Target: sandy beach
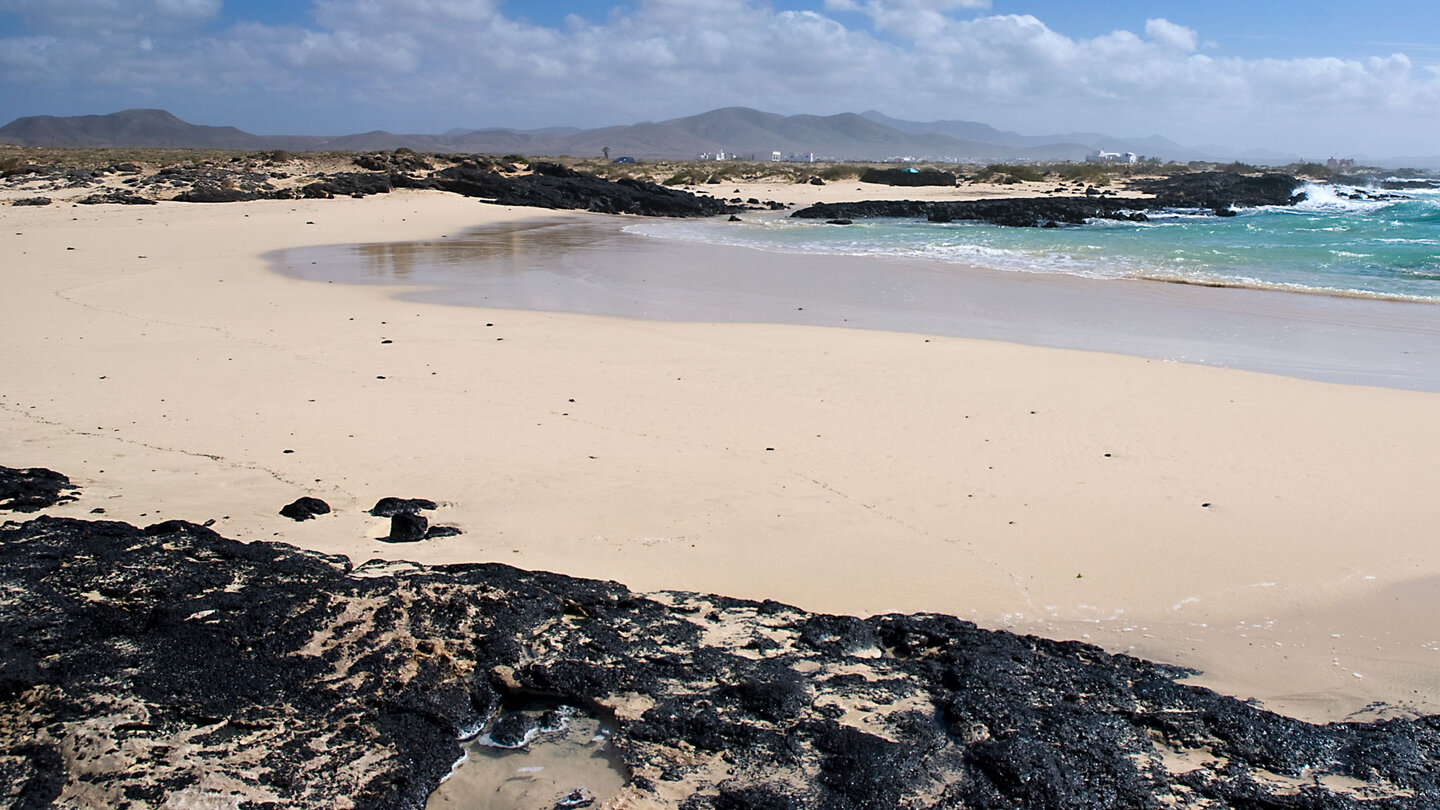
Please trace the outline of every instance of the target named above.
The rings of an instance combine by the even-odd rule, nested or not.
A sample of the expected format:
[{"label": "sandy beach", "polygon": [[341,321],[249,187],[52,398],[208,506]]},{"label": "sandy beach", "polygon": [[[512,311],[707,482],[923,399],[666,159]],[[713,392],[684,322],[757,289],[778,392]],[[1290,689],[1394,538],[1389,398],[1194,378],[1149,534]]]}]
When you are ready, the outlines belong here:
[{"label": "sandy beach", "polygon": [[[1435,627],[1440,559],[1433,546],[1440,507],[1432,493],[1440,452],[1437,394],[1325,382],[1112,354],[905,332],[770,324],[673,322],[443,304],[405,286],[312,282],[275,272],[265,255],[294,247],[457,238],[473,226],[587,215],[499,207],[436,192],[400,192],[368,198],[199,205],[0,207],[0,272],[9,306],[0,330],[0,464],[61,470],[83,489],[83,498],[49,513],[146,523],[175,518],[206,522],[234,539],[280,541],[327,553],[445,563],[484,560],[622,582],[639,591],[679,589],[778,601],[835,613],[939,612],[1048,637],[1071,638],[1204,671],[1193,681],[1308,720],[1342,719],[1377,701],[1402,711],[1440,712],[1440,630]],[[388,523],[363,513],[383,495],[438,500],[432,521],[461,528],[463,535],[402,546],[380,542]],[[854,183],[817,187],[724,187],[788,202],[858,198]],[[302,494],[324,498],[335,512],[303,524],[276,513]],[[865,195],[917,196],[877,187]]]}]

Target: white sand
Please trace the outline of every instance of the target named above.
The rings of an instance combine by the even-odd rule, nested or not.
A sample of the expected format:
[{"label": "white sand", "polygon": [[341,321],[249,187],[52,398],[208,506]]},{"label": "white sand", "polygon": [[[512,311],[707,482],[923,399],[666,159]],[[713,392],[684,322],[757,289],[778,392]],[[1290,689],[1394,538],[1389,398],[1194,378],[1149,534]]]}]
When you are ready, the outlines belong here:
[{"label": "white sand", "polygon": [[[1432,497],[1440,451],[1436,395],[1321,383],[1111,355],[902,334],[787,326],[675,324],[398,301],[391,287],[309,283],[271,273],[260,253],[294,245],[429,238],[478,224],[537,215],[441,194],[413,192],[371,198],[204,206],[0,208],[0,273],[8,301],[0,332],[0,465],[52,467],[82,486],[84,498],[50,513],[136,521],[216,519],[216,530],[241,540],[275,539],[326,552],[438,562],[487,560],[621,581],[638,590],[676,588],[786,601],[809,609],[864,614],[893,610],[955,613],[988,625],[1078,639],[1206,670],[1201,682],[1307,718],[1338,718],[1376,699],[1440,712],[1440,630],[1419,616],[1433,616],[1440,500]],[[465,535],[408,546],[378,543],[387,526],[362,512],[386,494],[442,501],[431,521],[462,527]],[[335,513],[300,525],[278,516],[279,507],[305,493],[327,500]]]}]

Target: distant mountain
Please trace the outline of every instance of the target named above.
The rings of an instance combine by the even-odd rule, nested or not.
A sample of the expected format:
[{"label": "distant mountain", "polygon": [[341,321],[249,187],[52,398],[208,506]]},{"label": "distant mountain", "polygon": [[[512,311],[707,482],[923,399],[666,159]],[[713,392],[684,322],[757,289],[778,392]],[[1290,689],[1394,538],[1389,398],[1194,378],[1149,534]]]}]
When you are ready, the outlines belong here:
[{"label": "distant mountain", "polygon": [[895,119],[873,110],[861,114],[867,119],[904,132],[914,134],[931,133],[1003,146],[1041,148],[1063,145],[1081,145],[1089,150],[1126,151],[1172,159],[1195,151],[1156,134],[1143,138],[1119,138],[1091,132],[1077,132],[1054,135],[1029,136],[1009,131],[1003,131],[982,123],[966,121],[946,120],[931,122],[918,122]]},{"label": "distant mountain", "polygon": [[233,127],[214,127],[189,124],[163,110],[133,109],[113,114],[66,117],[37,116],[18,119],[0,128],[0,141],[15,144],[78,147],[184,147],[234,149],[255,149],[257,141],[255,136]]},{"label": "distant mountain", "polygon": [[128,110],[110,115],[66,117],[44,116],[21,118],[0,128],[0,142],[22,145],[112,147],[186,147],[252,150],[279,149],[293,150],[369,151],[407,147],[422,151],[502,154],[600,156],[608,147],[610,155],[655,159],[689,159],[715,153],[767,160],[777,151],[784,157],[813,155],[821,159],[883,160],[902,157],[951,161],[1081,160],[1093,150],[1129,151],[1170,159],[1191,159],[1194,151],[1161,137],[1117,138],[1096,133],[1073,133],[1051,136],[1027,136],[968,121],[916,122],[890,118],[877,112],[787,116],[732,106],[672,120],[586,130],[562,127],[525,131],[506,129],[453,129],[441,135],[401,134],[380,131],[332,137],[255,135],[236,128],[192,125],[162,110]]},{"label": "distant mountain", "polygon": [[447,140],[436,136],[416,135],[397,135],[382,131],[336,137],[255,135],[236,128],[198,125],[186,122],[163,110],[133,109],[105,115],[73,116],[36,116],[19,118],[0,128],[0,143],[33,146],[84,147],[157,147],[250,150],[282,149],[295,150],[363,150],[389,149],[408,144],[444,144]]}]

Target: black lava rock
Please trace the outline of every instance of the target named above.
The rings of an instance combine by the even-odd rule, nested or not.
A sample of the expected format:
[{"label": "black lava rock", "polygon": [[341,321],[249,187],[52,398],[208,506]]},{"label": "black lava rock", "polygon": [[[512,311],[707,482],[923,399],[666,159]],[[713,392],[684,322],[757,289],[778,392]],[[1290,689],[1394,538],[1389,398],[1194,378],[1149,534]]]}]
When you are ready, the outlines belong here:
[{"label": "black lava rock", "polygon": [[197,203],[226,203],[261,199],[263,195],[251,191],[247,191],[237,188],[228,188],[208,183],[197,183],[196,185],[174,197],[175,201]]},{"label": "black lava rock", "polygon": [[311,519],[316,516],[330,513],[331,509],[327,503],[317,498],[306,496],[298,499],[282,508],[278,513],[298,522]]},{"label": "black lava rock", "polygon": [[428,519],[421,515],[412,513],[399,513],[391,516],[391,531],[386,539],[390,542],[415,542],[426,538],[428,526]]},{"label": "black lava rock", "polygon": [[392,517],[399,514],[414,514],[420,511],[434,510],[439,507],[436,502],[424,498],[407,499],[395,497],[384,497],[379,500],[369,512],[374,517]]},{"label": "black lava rock", "polygon": [[373,171],[396,172],[404,172],[427,171],[433,170],[433,165],[410,149],[402,148],[391,152],[381,152],[362,155],[355,158],[354,162],[358,167]]},{"label": "black lava rock", "polygon": [[1159,207],[1149,200],[1072,197],[1039,197],[957,201],[868,201],[844,203],[820,203],[795,212],[790,216],[798,218],[837,220],[883,217],[892,218],[924,219],[939,223],[958,221],[981,221],[997,225],[1017,227],[1039,227],[1049,222],[1079,225],[1091,219],[1116,219],[1142,221],[1146,219],[1143,211]]},{"label": "black lava rock", "polygon": [[[670,805],[691,808],[1146,808],[1176,805],[1292,809],[1440,807],[1440,716],[1312,725],[1177,680],[1184,672],[1080,643],[1017,636],[941,615],[825,616],[774,603],[677,592],[648,597],[616,584],[487,564],[430,567],[377,561],[360,565],[278,544],[233,542],[197,525],[173,520],[141,530],[124,523],[44,518],[0,525],[0,794],[18,806],[47,806],[69,785],[84,783],[89,804],[155,806],[179,794],[195,805],[419,809],[461,753],[457,737],[491,719],[500,706],[539,699],[612,713],[614,745],[637,792],[665,787]],[[535,723],[532,713],[514,711],[493,722],[492,739],[523,740]]]},{"label": "black lava rock", "polygon": [[76,500],[78,490],[65,475],[45,468],[16,469],[0,466],[0,509],[28,513],[35,512],[58,504]]},{"label": "black lava rock", "polygon": [[497,204],[585,210],[602,213],[676,217],[696,217],[732,213],[742,209],[712,198],[696,196],[683,191],[628,178],[611,181],[551,163],[537,162],[531,166],[532,175],[506,176],[487,167],[463,164],[436,172],[423,181],[413,181],[414,185],[440,189],[468,196],[490,199]]},{"label": "black lava rock", "polygon": [[1305,194],[1296,192],[1302,183],[1294,177],[1280,173],[1270,173],[1254,176],[1225,172],[1197,172],[1156,179],[1137,180],[1130,183],[1131,188],[1154,195],[1160,205],[1177,208],[1199,208],[1215,211],[1238,207],[1277,206],[1293,205],[1305,199]]},{"label": "black lava rock", "polygon": [[90,195],[76,202],[85,205],[108,204],[137,205],[159,205],[156,200],[140,196],[131,191],[122,189]]},{"label": "black lava rock", "polygon": [[926,186],[945,186],[954,187],[957,183],[957,177],[954,173],[936,170],[878,169],[872,168],[862,174],[859,181],[866,183],[913,187]]},{"label": "black lava rock", "polygon": [[1170,209],[1200,209],[1229,217],[1232,207],[1285,206],[1302,201],[1305,195],[1295,193],[1301,182],[1285,174],[1269,174],[1257,177],[1229,173],[1209,172],[1179,175],[1155,180],[1133,181],[1131,187],[1155,196],[1143,198],[1124,198],[1109,196],[1091,187],[1083,196],[1014,198],[955,201],[870,201],[817,204],[792,213],[791,217],[828,220],[874,218],[925,219],[932,222],[980,221],[996,225],[1018,227],[1053,227],[1058,224],[1077,225],[1096,219],[1147,221],[1146,212]]},{"label": "black lava rock", "polygon": [[525,746],[533,735],[538,732],[539,725],[536,718],[526,713],[515,712],[502,715],[494,722],[487,733],[490,739],[495,745],[505,748],[517,748]]},{"label": "black lava rock", "polygon": [[393,186],[390,175],[361,172],[335,174],[301,187],[299,194],[302,198],[313,199],[325,199],[341,196],[360,197],[391,192]]}]

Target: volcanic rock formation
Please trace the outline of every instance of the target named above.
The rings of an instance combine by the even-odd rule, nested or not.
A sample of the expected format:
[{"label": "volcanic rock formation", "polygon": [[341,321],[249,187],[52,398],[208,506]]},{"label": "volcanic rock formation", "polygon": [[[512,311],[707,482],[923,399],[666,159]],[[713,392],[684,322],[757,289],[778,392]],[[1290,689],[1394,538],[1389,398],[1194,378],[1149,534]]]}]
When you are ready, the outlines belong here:
[{"label": "volcanic rock formation", "polygon": [[683,808],[1145,808],[1180,805],[1282,808],[1416,807],[1440,804],[1440,717],[1312,726],[1176,680],[1185,673],[1083,644],[1017,636],[940,615],[855,617],[811,614],[783,604],[674,592],[640,595],[618,585],[484,563],[435,567],[374,561],[360,565],[278,544],[234,542],[196,524],[173,521],[147,527],[44,517],[0,526],[0,802],[14,807],[167,806],[420,808],[460,754],[460,736],[478,730],[505,705],[542,698],[608,716],[629,778],[620,799]]}]

